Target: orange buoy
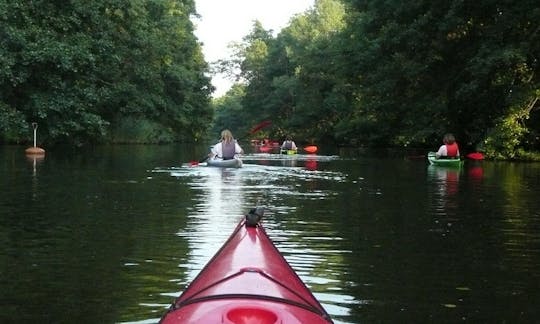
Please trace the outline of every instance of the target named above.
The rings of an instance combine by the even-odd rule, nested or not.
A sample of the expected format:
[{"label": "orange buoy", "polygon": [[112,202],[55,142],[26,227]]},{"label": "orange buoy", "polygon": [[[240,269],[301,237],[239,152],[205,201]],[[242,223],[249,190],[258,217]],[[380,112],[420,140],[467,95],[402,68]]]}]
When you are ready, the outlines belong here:
[{"label": "orange buoy", "polygon": [[32,155],[41,156],[45,155],[45,150],[39,147],[37,147],[36,143],[36,139],[37,127],[38,127],[37,123],[33,122],[32,125],[33,129],[33,133],[34,139],[33,137],[34,142],[34,146],[26,149],[25,152],[28,155]]},{"label": "orange buoy", "polygon": [[45,155],[45,150],[39,147],[30,147],[25,150],[25,153],[28,155]]}]

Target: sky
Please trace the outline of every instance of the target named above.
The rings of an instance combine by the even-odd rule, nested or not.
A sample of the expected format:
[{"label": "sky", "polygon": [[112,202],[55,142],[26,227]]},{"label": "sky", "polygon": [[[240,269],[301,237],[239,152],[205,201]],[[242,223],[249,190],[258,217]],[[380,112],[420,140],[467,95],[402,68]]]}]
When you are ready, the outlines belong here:
[{"label": "sky", "polygon": [[[202,17],[193,20],[196,27],[195,34],[203,46],[203,51],[206,61],[210,63],[220,59],[227,59],[231,53],[226,47],[233,42],[239,42],[251,31],[254,20],[259,20],[262,24],[263,28],[267,30],[272,29],[276,35],[282,28],[286,27],[292,17],[313,7],[315,0],[195,0],[197,13]],[[212,83],[216,88],[213,97],[219,97],[226,93],[233,83],[220,75],[212,77]]]}]

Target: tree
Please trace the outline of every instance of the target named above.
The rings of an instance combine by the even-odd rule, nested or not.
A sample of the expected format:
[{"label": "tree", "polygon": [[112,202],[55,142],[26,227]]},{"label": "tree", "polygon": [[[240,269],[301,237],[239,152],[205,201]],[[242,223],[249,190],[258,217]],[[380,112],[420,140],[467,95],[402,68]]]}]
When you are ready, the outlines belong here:
[{"label": "tree", "polygon": [[324,137],[332,132],[337,109],[335,97],[325,102],[326,94],[332,92],[337,93],[334,88],[336,82],[332,73],[335,61],[335,53],[331,45],[331,40],[344,25],[344,9],[338,1],[328,0],[319,0],[313,9],[292,19],[290,23],[276,38],[272,38],[269,31],[264,31],[261,26],[256,26],[245,39],[244,45],[238,55],[243,77],[247,84],[243,106],[252,121],[257,116],[271,117],[276,119],[273,128],[277,136],[282,136],[286,133],[305,137]]},{"label": "tree", "polygon": [[[109,140],[151,142],[182,140],[200,137],[206,132],[206,126],[212,118],[210,103],[211,86],[209,78],[204,75],[209,70],[193,32],[190,16],[195,13],[193,0],[146,1],[142,0],[128,1],[121,0],[71,1],[67,3],[47,2],[17,2],[0,0],[0,21],[3,25],[0,68],[0,85],[3,89],[0,99],[6,110],[19,112],[9,115],[24,118],[24,122],[37,121],[48,143],[60,142],[83,143]],[[139,132],[125,136],[125,129],[134,130],[132,125],[140,125]],[[12,140],[5,135],[1,140]]]},{"label": "tree", "polygon": [[[490,128],[495,127],[497,118],[512,112],[510,100],[525,89],[531,95],[521,103],[531,103],[534,99],[534,84],[538,84],[534,77],[524,77],[538,68],[533,54],[537,45],[529,41],[538,37],[533,22],[537,20],[538,13],[532,2],[522,2],[518,6],[488,1],[480,1],[475,3],[450,1],[436,3],[425,1],[412,3],[371,1],[365,2],[347,1],[351,9],[346,33],[356,40],[347,44],[355,59],[349,67],[353,72],[350,80],[362,98],[354,114],[357,121],[354,128],[367,131],[359,133],[360,137],[377,128],[381,143],[399,145],[434,142],[443,132],[454,131],[463,143],[473,145],[482,142]],[[522,104],[523,108],[530,106]]]},{"label": "tree", "polygon": [[214,100],[213,104],[215,111],[215,118],[213,130],[212,134],[219,134],[224,128],[230,129],[235,131],[245,129],[246,127],[246,122],[244,119],[244,114],[243,110],[242,99],[245,94],[245,90],[244,86],[240,84],[236,84],[231,87],[227,93],[223,96]]}]

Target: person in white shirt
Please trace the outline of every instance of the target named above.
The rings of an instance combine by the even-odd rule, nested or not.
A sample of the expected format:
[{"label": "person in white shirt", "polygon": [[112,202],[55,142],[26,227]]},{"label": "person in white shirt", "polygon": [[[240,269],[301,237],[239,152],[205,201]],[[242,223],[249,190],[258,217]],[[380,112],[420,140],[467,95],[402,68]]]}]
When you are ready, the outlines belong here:
[{"label": "person in white shirt", "polygon": [[284,142],[282,143],[281,148],[283,150],[297,150],[297,147],[295,143],[290,136],[287,136]]},{"label": "person in white shirt", "polygon": [[243,154],[244,151],[234,138],[230,130],[226,129],[221,132],[221,141],[213,146],[209,155],[210,158],[217,158],[225,160],[229,160],[234,158],[238,154]]},{"label": "person in white shirt", "polygon": [[448,133],[444,135],[443,140],[443,145],[441,145],[439,149],[436,153],[436,157],[439,158],[458,158],[460,157],[459,148],[455,140],[455,138],[453,134]]}]

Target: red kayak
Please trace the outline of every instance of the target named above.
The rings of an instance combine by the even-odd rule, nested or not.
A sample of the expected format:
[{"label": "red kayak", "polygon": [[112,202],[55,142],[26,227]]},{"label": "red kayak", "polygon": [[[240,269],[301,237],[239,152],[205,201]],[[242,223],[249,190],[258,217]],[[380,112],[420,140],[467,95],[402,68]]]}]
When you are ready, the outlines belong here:
[{"label": "red kayak", "polygon": [[333,323],[328,314],[280,253],[272,242],[259,222],[263,209],[259,208],[252,210],[239,224],[227,241],[174,303],[159,323],[242,324],[304,324]]},{"label": "red kayak", "polygon": [[312,145],[304,147],[304,151],[306,151],[308,153],[316,153],[318,149],[318,147],[314,145]]}]

